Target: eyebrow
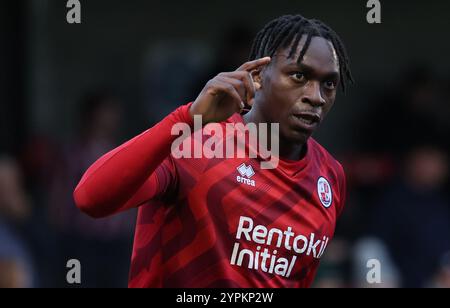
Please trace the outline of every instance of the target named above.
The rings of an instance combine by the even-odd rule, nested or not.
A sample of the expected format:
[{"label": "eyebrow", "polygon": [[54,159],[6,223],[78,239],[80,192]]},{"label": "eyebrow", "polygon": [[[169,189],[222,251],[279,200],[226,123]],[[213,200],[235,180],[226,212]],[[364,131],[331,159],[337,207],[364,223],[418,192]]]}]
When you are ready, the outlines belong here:
[{"label": "eyebrow", "polygon": [[[304,62],[299,63],[295,62],[289,62],[291,63],[287,64],[287,67],[292,68],[298,69],[307,74],[313,74],[315,71],[316,70],[312,67],[303,63]],[[340,74],[339,71],[332,71],[330,72],[325,74],[323,78],[324,79],[336,79],[336,80],[340,78]]]}]

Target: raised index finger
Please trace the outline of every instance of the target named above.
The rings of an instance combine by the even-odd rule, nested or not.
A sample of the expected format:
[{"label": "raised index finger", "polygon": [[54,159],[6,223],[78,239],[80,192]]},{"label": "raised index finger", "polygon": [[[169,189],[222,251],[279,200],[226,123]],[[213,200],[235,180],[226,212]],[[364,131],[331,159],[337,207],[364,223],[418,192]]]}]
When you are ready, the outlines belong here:
[{"label": "raised index finger", "polygon": [[237,71],[246,71],[250,72],[260,67],[260,66],[267,65],[269,62],[270,64],[271,58],[269,57],[265,57],[263,58],[262,58],[244,63],[242,66],[237,69]]}]

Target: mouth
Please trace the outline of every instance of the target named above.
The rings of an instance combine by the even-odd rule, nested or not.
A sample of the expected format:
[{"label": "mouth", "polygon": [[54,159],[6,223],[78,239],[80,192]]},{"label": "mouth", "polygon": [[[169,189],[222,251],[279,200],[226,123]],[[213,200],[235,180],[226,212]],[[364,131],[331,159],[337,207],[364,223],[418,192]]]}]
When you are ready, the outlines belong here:
[{"label": "mouth", "polygon": [[319,114],[310,112],[303,112],[299,113],[293,114],[293,116],[296,122],[297,123],[305,129],[310,130],[314,129],[321,121],[321,117]]}]

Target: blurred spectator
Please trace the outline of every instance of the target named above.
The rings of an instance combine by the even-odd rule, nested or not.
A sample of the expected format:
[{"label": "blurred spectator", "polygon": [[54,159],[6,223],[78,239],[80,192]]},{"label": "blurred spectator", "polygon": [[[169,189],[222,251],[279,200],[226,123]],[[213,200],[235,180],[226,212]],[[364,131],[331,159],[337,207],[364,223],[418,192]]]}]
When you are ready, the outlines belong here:
[{"label": "blurred spectator", "polygon": [[30,286],[27,281],[29,279],[24,271],[23,267],[19,264],[18,264],[16,260],[2,260],[3,257],[0,257],[0,288],[21,288]]},{"label": "blurred spectator", "polygon": [[191,81],[191,90],[189,95],[193,100],[198,96],[208,81],[221,72],[227,72],[235,70],[248,60],[252,43],[253,43],[254,35],[247,25],[247,23],[233,23],[232,27],[226,30],[224,34],[220,40],[220,44],[217,49],[214,63],[203,72],[199,77]]},{"label": "blurred spectator", "polygon": [[372,216],[372,233],[385,242],[393,259],[401,274],[403,286],[408,287],[423,287],[431,278],[437,265],[444,253],[450,250],[450,206],[448,197],[445,193],[445,185],[448,178],[449,161],[447,153],[434,146],[420,146],[412,149],[406,157],[402,176],[394,181],[390,187],[382,197]]},{"label": "blurred spectator", "polygon": [[416,65],[409,68],[397,84],[392,87],[388,85],[381,90],[382,95],[374,95],[375,99],[371,105],[372,107],[366,115],[360,118],[365,122],[358,124],[360,133],[360,141],[362,149],[376,153],[389,153],[397,158],[411,147],[424,140],[442,146],[450,138],[448,129],[448,108],[444,105],[444,94],[439,82],[433,72],[425,66]]},{"label": "blurred spectator", "polygon": [[23,187],[20,171],[19,167],[14,160],[4,157],[0,157],[0,288],[5,287],[33,287],[33,266],[26,242],[21,235],[20,226],[23,225],[29,216],[31,211],[28,198]]},{"label": "blurred spectator", "polygon": [[160,121],[162,117],[167,115],[179,106],[195,99],[199,93],[192,97],[189,92],[192,81],[210,60],[210,56],[211,52],[209,46],[201,42],[188,39],[177,39],[167,38],[161,41],[153,42],[145,55],[143,70],[143,92],[147,112],[145,129]]},{"label": "blurred spectator", "polygon": [[329,244],[323,257],[313,286],[315,288],[342,288],[349,287],[350,255],[350,244],[345,238],[335,238]]},{"label": "blurred spectator", "polygon": [[5,218],[14,223],[20,223],[26,220],[29,216],[31,211],[28,198],[23,187],[21,173],[18,165],[14,160],[4,157],[0,157],[0,215]]},{"label": "blurred spectator", "polygon": [[450,288],[450,251],[449,251],[442,257],[437,268],[436,274],[434,276],[429,287],[440,288]]},{"label": "blurred spectator", "polygon": [[[82,287],[126,287],[128,268],[131,257],[130,253],[131,249],[132,229],[135,222],[135,216],[133,211],[113,217],[99,220],[95,220],[83,214],[75,207],[73,199],[73,190],[83,174],[91,164],[101,156],[117,146],[117,132],[120,127],[121,119],[120,101],[108,93],[93,93],[86,96],[81,105],[80,127],[75,140],[64,145],[63,162],[55,176],[51,193],[51,206],[53,220],[61,234],[60,245],[61,258],[59,268],[65,271],[65,262],[72,258],[80,260],[83,271]],[[65,279],[65,275],[62,271],[59,275],[60,279]],[[62,285],[66,282],[61,280]]]}]

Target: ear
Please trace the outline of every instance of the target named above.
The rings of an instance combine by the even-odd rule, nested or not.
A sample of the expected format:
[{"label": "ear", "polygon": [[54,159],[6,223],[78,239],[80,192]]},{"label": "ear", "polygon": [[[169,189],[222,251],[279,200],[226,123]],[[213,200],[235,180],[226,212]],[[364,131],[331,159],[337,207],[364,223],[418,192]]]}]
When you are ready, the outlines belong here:
[{"label": "ear", "polygon": [[260,90],[262,87],[262,80],[263,70],[264,69],[261,68],[251,71],[251,74],[254,84],[256,90]]}]

